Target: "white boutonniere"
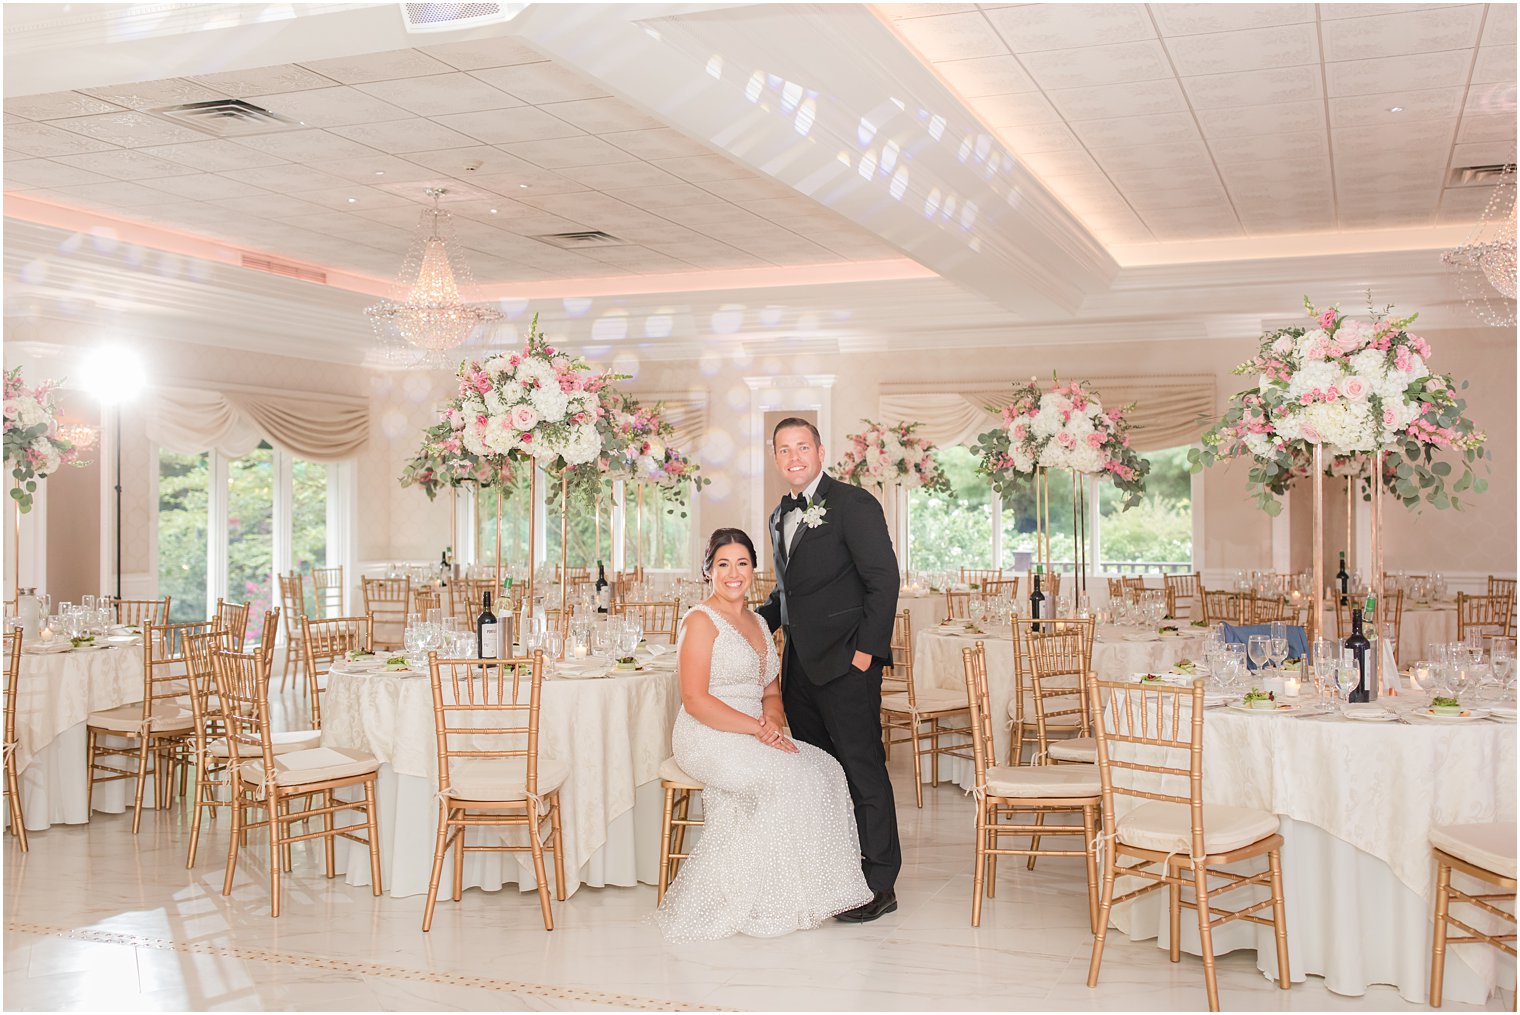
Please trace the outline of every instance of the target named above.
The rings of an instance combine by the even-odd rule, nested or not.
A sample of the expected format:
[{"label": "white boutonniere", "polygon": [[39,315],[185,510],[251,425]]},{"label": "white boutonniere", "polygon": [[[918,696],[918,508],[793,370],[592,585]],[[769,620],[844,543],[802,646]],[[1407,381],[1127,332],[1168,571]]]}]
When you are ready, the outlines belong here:
[{"label": "white boutonniere", "polygon": [[811,503],[804,511],[800,521],[810,529],[814,529],[826,523],[827,505],[820,501]]}]

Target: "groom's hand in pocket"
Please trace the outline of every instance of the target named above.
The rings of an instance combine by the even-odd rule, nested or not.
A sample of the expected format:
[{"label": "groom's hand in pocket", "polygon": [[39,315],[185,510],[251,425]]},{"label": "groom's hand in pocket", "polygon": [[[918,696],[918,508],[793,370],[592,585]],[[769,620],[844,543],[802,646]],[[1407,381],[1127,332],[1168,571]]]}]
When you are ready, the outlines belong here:
[{"label": "groom's hand in pocket", "polygon": [[868,653],[860,651],[855,651],[852,661],[852,665],[857,671],[864,672],[868,670],[872,663],[873,657]]}]

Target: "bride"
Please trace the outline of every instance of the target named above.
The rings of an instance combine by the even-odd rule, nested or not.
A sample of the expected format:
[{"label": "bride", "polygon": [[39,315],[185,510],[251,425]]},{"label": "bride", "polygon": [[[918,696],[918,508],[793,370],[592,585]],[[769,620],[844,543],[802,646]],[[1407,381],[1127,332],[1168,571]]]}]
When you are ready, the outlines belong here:
[{"label": "bride", "polygon": [[869,902],[873,896],[863,877],[853,807],[841,767],[830,755],[812,745],[795,743],[782,732],[784,720],[779,683],[779,660],[767,624],[745,604],[756,561],[753,543],[744,531],[727,527],[712,533],[702,570],[714,592],[684,616],[678,644],[682,704],[673,732],[674,757],[681,768],[704,785],[705,825],[690,858],[684,862],[656,918],[671,941],[713,940],[740,933],[764,938],[819,926],[827,918]]}]

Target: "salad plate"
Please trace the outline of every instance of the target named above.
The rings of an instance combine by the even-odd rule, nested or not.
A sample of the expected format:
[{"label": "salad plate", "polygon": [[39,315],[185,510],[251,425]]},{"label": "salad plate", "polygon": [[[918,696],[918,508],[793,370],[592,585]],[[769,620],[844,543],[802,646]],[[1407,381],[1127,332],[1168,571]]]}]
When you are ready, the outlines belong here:
[{"label": "salad plate", "polygon": [[1417,710],[1411,714],[1423,720],[1435,723],[1468,723],[1475,722],[1488,718],[1490,713],[1486,710],[1475,708],[1463,708],[1460,712],[1455,714],[1438,712],[1431,708]]}]

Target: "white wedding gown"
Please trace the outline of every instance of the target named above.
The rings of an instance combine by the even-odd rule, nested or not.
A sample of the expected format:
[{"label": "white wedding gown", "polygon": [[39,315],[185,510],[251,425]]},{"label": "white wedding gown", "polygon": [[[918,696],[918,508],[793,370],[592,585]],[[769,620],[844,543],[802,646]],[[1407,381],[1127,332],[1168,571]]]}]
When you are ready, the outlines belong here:
[{"label": "white wedding gown", "polygon": [[[683,770],[706,785],[702,797],[705,825],[656,917],[667,939],[674,941],[714,940],[738,933],[765,938],[816,927],[830,917],[868,902],[873,896],[864,879],[854,812],[843,771],[833,756],[802,742],[796,755],[761,743],[750,734],[717,731],[680,710],[673,731],[674,756]],[[759,720],[763,689],[779,672],[779,658],[767,630],[763,660],[744,636],[714,610],[698,605],[719,630],[711,658],[709,692],[736,709]]]}]

